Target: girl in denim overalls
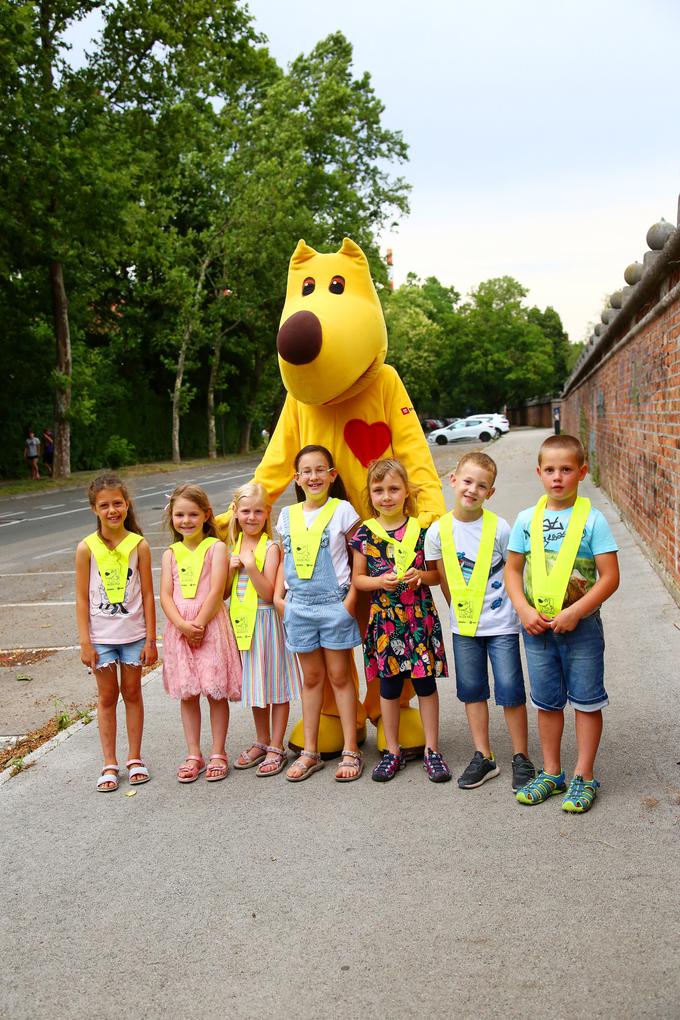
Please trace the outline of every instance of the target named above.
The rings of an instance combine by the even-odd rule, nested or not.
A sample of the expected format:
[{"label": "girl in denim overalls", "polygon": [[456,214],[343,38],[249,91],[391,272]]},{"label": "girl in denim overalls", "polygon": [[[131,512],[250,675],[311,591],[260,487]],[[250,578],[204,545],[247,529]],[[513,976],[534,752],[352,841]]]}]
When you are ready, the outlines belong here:
[{"label": "girl in denim overalls", "polygon": [[327,675],[336,700],[343,733],[344,747],[335,778],[342,783],[358,779],[363,770],[363,760],[356,741],[356,693],[350,669],[352,649],[362,641],[354,614],[353,598],[349,593],[351,577],[347,539],[361,520],[352,506],[344,497],[345,492],[329,451],[320,445],[305,446],[295,458],[295,477],[298,505],[282,509],[277,526],[283,548],[283,560],[277,576],[275,604],[283,618],[288,650],[298,654],[303,674],[302,708],[303,712],[304,750],[285,775],[289,781],[300,782],[325,766],[317,749],[319,724],[322,707],[324,679]]}]

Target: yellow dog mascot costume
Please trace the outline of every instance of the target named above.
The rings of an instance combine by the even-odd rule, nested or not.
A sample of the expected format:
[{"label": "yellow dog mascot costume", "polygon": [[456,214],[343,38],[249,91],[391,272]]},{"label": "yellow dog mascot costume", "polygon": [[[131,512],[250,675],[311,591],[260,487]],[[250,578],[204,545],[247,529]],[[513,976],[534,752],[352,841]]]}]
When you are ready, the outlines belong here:
[{"label": "yellow dog mascot costume", "polygon": [[[446,512],[441,487],[425,437],[406,390],[395,369],[384,363],[387,350],[386,326],[366,257],[360,247],[346,237],[337,253],[320,254],[300,240],[290,261],[286,298],[277,339],[280,370],[287,394],[283,410],[255,476],[275,502],[292,480],[296,453],[307,444],[324,445],[331,453],[350,500],[362,518],[366,515],[365,496],[367,467],[374,458],[395,457],[405,465],[410,482],[417,488],[420,526],[426,526]],[[318,751],[328,755],[342,751],[342,732],[330,684],[326,681]],[[424,739],[419,713],[407,705],[414,691],[408,682],[401,699],[400,744],[413,752],[423,747]],[[366,714],[377,726],[380,715],[378,684],[371,684],[364,705],[359,705],[357,724],[360,739],[364,738]],[[301,721],[292,731],[290,745],[296,749],[304,747]],[[380,725],[377,746],[385,747]],[[227,514],[217,519],[223,527]]]}]

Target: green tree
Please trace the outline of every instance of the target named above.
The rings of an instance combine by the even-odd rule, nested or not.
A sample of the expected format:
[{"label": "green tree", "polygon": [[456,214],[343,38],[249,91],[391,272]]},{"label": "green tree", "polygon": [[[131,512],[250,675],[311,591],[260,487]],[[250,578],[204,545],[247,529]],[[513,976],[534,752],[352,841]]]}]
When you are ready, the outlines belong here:
[{"label": "green tree", "polygon": [[493,410],[551,391],[554,375],[552,342],[535,323],[529,320],[528,311],[522,303],[528,291],[512,278],[506,276],[485,281],[471,292],[469,300],[460,308],[464,318],[464,355],[461,360],[459,375],[462,394],[467,406]]},{"label": "green tree", "polygon": [[538,326],[546,337],[550,338],[552,345],[553,373],[553,382],[550,391],[556,393],[560,391],[569,372],[568,366],[570,354],[570,345],[568,335],[564,329],[560,316],[552,306],[547,306],[543,312],[534,306],[527,313],[528,321]]}]

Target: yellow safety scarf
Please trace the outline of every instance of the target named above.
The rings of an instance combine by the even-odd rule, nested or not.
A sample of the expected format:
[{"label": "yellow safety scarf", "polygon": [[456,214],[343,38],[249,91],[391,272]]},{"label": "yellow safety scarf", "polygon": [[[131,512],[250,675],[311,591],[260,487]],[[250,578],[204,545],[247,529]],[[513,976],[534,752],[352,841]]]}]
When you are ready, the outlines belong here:
[{"label": "yellow safety scarf", "polygon": [[461,635],[473,637],[476,632],[484,601],[491,564],[498,519],[496,514],[484,508],[480,542],[474,567],[468,583],[466,584],[458,558],[453,537],[453,516],[451,512],[444,515],[439,522],[442,556],[451,597],[451,605],[454,611]]},{"label": "yellow safety scarf", "polygon": [[118,604],[123,602],[126,589],[130,554],[142,539],[141,535],[134,533],[129,533],[114,549],[110,549],[103,541],[99,533],[95,532],[86,537],[85,541],[95,559],[97,566],[109,603]]},{"label": "yellow safety scarf", "polygon": [[182,541],[175,542],[170,547],[174,554],[177,562],[180,585],[183,598],[188,599],[194,599],[200,578],[206,554],[209,548],[219,540],[213,537],[205,537],[193,551],[188,549]]},{"label": "yellow safety scarf", "polygon": [[396,576],[402,577],[414,561],[416,554],[416,547],[420,534],[420,524],[416,518],[409,517],[407,523],[405,532],[402,539],[398,541],[381,526],[376,519],[369,519],[363,524],[376,535],[388,543],[387,555],[394,560]]},{"label": "yellow safety scarf", "polygon": [[338,498],[330,498],[323,506],[311,526],[307,528],[304,516],[302,502],[290,507],[290,533],[292,553],[297,574],[302,579],[308,579],[312,576],[324,528],[330,521],[339,503]]},{"label": "yellow safety scarf", "polygon": [[[233,578],[229,610],[234,632],[239,650],[250,650],[256,619],[258,604],[258,594],[249,576],[243,599],[239,599],[237,592],[239,580],[239,570]],[[260,537],[254,552],[255,563],[259,571],[262,572],[266,555],[266,549],[268,537],[264,532]],[[239,554],[242,543],[242,532],[238,537],[233,550],[234,554]]]},{"label": "yellow safety scarf", "polygon": [[561,611],[565,595],[591,506],[590,499],[578,496],[573,506],[567,529],[549,575],[547,572],[544,541],[544,511],[547,501],[547,495],[543,495],[537,504],[532,518],[530,531],[531,577],[534,607],[545,617],[552,619]]}]

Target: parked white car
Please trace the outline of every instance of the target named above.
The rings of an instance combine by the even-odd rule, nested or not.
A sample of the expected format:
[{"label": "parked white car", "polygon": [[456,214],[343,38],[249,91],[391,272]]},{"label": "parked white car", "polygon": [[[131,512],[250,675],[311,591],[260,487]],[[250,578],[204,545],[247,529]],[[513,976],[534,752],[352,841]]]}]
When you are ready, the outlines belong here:
[{"label": "parked white car", "polygon": [[470,418],[456,421],[446,427],[434,430],[427,436],[428,443],[442,445],[466,439],[487,442],[495,437],[495,430],[492,424],[479,418]]},{"label": "parked white car", "polygon": [[465,420],[469,422],[480,419],[493,425],[497,435],[508,433],[510,426],[508,419],[503,415],[497,413],[489,414],[485,413],[483,414],[475,414],[471,415]]}]

